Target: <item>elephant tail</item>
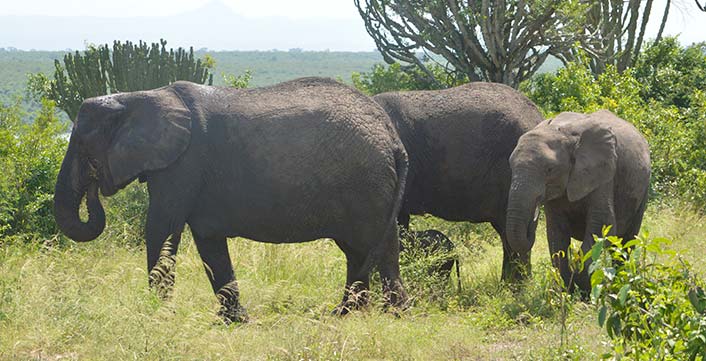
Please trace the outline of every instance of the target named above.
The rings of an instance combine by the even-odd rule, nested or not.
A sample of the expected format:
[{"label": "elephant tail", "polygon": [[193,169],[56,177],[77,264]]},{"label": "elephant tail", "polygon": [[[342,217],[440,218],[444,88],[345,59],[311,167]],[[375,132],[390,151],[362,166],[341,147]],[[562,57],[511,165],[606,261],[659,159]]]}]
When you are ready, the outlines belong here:
[{"label": "elephant tail", "polygon": [[399,248],[399,242],[397,236],[397,218],[400,211],[403,200],[408,171],[408,156],[402,145],[394,151],[395,165],[395,169],[397,176],[397,181],[394,192],[395,192],[394,200],[383,237],[376,247],[373,247],[366,257],[361,270],[361,275],[366,276],[372,271],[374,267],[378,265],[383,255],[390,246],[395,247],[387,242],[397,242]]}]

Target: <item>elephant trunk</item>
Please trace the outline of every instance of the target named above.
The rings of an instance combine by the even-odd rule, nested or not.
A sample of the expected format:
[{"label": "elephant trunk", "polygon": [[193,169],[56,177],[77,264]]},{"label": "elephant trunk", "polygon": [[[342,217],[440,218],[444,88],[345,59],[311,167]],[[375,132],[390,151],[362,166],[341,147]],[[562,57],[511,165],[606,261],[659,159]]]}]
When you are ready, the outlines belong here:
[{"label": "elephant trunk", "polygon": [[[98,237],[103,231],[105,227],[105,214],[98,196],[98,185],[96,180],[91,178],[88,173],[89,166],[87,160],[81,158],[77,143],[72,135],[66,155],[62,163],[55,188],[54,201],[54,215],[58,226],[64,234],[75,241],[80,242],[90,241]],[[87,201],[88,219],[85,223],[79,218],[79,208],[84,195]]]},{"label": "elephant trunk", "polygon": [[539,201],[543,193],[543,184],[538,184],[537,180],[532,181],[532,177],[522,174],[518,175],[513,175],[508,201],[507,216],[507,225],[506,229],[508,244],[513,251],[522,254],[526,254],[530,252],[535,240],[535,235],[539,212]]}]

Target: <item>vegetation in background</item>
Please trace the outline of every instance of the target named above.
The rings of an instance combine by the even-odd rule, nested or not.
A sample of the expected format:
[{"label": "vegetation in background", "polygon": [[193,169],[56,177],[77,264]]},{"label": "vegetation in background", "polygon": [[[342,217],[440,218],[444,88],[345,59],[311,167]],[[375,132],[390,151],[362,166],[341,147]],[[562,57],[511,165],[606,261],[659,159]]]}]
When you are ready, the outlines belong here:
[{"label": "vegetation in background", "polygon": [[359,90],[369,95],[374,95],[385,92],[394,91],[417,90],[432,90],[446,88],[462,84],[468,82],[467,78],[461,74],[459,79],[453,74],[447,74],[444,68],[437,64],[431,62],[427,66],[428,70],[434,74],[435,81],[431,82],[427,76],[420,69],[413,67],[403,67],[398,63],[394,63],[387,66],[380,64],[374,65],[371,71],[362,73],[354,72],[351,77],[354,86]]},{"label": "vegetation in background", "polygon": [[226,85],[227,86],[240,89],[248,88],[250,84],[252,77],[252,73],[250,70],[246,70],[242,75],[224,74],[223,79]]},{"label": "vegetation in background", "polygon": [[29,124],[22,122],[22,114],[19,101],[9,106],[0,105],[0,180],[0,246],[11,239],[18,238],[25,240],[46,239],[54,236],[59,231],[53,219],[53,199],[54,187],[67,142],[61,135],[66,131],[66,125],[58,120],[53,101],[43,100],[41,109],[33,115],[33,122]]},{"label": "vegetation in background", "polygon": [[152,89],[167,85],[179,80],[186,80],[202,84],[207,82],[212,85],[213,75],[210,70],[214,65],[213,57],[205,56],[203,60],[195,58],[193,47],[187,51],[182,48],[166,50],[166,40],[160,40],[160,43],[147,44],[141,41],[136,45],[129,41],[123,42],[115,41],[111,49],[108,45],[90,46],[82,53],[77,51],[73,54],[66,54],[63,59],[63,64],[58,60],[54,61],[54,74],[52,80],[42,73],[31,75],[28,83],[30,92],[37,98],[45,98],[53,100],[59,108],[65,111],[71,120],[75,119],[79,108],[84,99],[113,93]]},{"label": "vegetation in background", "polygon": [[515,87],[533,75],[550,55],[569,49],[576,40],[586,5],[579,1],[498,1],[482,2],[436,1],[414,2],[405,1],[355,0],[355,4],[368,32],[387,63],[399,62],[417,67],[430,83],[444,83],[417,53],[432,54],[450,65],[445,70],[445,76],[459,79],[465,77],[472,81],[488,81],[502,83]]}]

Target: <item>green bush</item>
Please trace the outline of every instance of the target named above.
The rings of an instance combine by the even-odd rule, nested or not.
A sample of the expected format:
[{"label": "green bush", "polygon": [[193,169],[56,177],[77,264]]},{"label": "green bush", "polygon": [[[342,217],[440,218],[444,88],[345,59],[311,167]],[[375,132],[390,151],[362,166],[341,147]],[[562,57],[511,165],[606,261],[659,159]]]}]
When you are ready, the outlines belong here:
[{"label": "green bush", "polygon": [[666,106],[674,105],[679,108],[689,108],[693,106],[699,106],[703,104],[693,97],[694,90],[706,90],[706,42],[696,43],[686,47],[682,46],[676,37],[663,38],[658,44],[651,43],[644,50],[635,65],[634,72],[635,78],[644,86],[640,93],[644,100],[654,99]]},{"label": "green bush", "polygon": [[54,236],[58,231],[53,218],[53,195],[55,183],[67,143],[65,135],[67,126],[59,121],[53,101],[43,100],[41,109],[34,116],[34,120],[30,125],[21,121],[23,115],[19,101],[9,106],[0,105],[0,180],[0,239],[17,238],[27,239],[40,238],[44,239]]},{"label": "green bush", "polygon": [[441,83],[433,81],[423,72],[415,67],[411,68],[405,67],[398,63],[394,63],[387,66],[380,64],[374,65],[370,73],[360,73],[354,72],[351,77],[354,86],[359,90],[369,95],[374,95],[385,92],[411,90],[431,90],[451,87],[468,82],[466,78],[455,78],[450,76],[445,72],[443,67],[434,63],[427,64],[427,68],[434,74],[434,78],[438,79],[442,79]]},{"label": "green bush", "polygon": [[[613,351],[618,358],[625,356],[639,360],[706,360],[706,295],[703,289],[703,282],[695,276],[686,263],[665,247],[670,244],[669,240],[661,238],[637,238],[625,243],[616,236],[606,237],[606,228],[603,238],[599,238],[585,259],[592,258],[591,271],[592,299],[598,306],[598,321],[600,326],[605,328],[613,343]],[[614,355],[604,355],[608,358]]]}]

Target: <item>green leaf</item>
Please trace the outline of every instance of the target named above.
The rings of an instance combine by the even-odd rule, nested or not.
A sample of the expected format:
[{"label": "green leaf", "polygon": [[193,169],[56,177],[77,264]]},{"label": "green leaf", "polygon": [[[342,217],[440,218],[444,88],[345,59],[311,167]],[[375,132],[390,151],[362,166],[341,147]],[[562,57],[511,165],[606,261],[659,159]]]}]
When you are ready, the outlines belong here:
[{"label": "green leaf", "polygon": [[604,304],[599,310],[598,317],[598,323],[600,327],[603,327],[606,318],[607,308]]},{"label": "green leaf", "polygon": [[624,306],[627,298],[628,293],[630,289],[630,284],[626,284],[621,288],[619,292],[618,299],[620,303],[621,306]]},{"label": "green leaf", "polygon": [[601,240],[600,240],[596,242],[592,248],[590,255],[593,262],[596,262],[599,258],[603,250],[604,244],[605,243]]}]

